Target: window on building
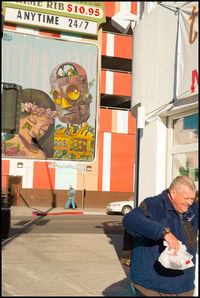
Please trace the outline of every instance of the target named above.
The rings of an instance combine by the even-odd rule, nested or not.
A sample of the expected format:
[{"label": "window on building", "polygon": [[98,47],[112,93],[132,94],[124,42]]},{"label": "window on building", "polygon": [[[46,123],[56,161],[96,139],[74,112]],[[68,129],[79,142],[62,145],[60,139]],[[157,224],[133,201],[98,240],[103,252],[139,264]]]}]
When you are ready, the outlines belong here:
[{"label": "window on building", "polygon": [[170,162],[169,160],[170,170],[170,175],[172,179],[179,175],[186,175],[191,177],[194,181],[198,190],[199,189],[198,184],[199,173],[198,164],[198,142],[199,138],[198,123],[198,113],[194,112],[190,112],[175,116],[169,118],[169,132],[170,136],[169,141],[170,139],[169,146],[169,153]]},{"label": "window on building", "polygon": [[103,70],[108,70],[121,72],[130,73],[132,72],[132,60],[130,59],[121,58],[109,56],[106,56],[102,55],[101,58],[102,58],[101,62],[101,66]]}]

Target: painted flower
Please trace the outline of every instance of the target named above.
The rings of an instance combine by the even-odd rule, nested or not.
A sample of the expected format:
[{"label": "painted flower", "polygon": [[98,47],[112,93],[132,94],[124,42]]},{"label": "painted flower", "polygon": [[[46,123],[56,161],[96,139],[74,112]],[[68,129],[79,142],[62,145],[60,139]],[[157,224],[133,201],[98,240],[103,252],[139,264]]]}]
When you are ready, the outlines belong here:
[{"label": "painted flower", "polygon": [[50,123],[54,123],[56,118],[58,114],[57,111],[53,111],[49,108],[45,109],[46,108],[39,108],[38,105],[35,104],[35,101],[32,105],[32,103],[21,103],[21,109],[22,113],[25,109],[25,111],[30,113],[31,112],[35,114],[36,114],[41,117],[44,116],[51,121],[50,122]]},{"label": "painted flower", "polygon": [[6,154],[10,156],[18,154],[16,153],[18,152],[16,147],[14,146],[10,146],[6,148]]},{"label": "painted flower", "polygon": [[58,116],[58,115],[57,111],[52,111],[52,113],[53,117],[52,117],[54,120],[55,121]]},{"label": "painted flower", "polygon": [[32,103],[25,103],[24,108],[26,112],[30,113],[32,109],[32,105],[33,107]]},{"label": "painted flower", "polygon": [[39,112],[39,107],[37,105],[33,105],[32,110],[33,113],[35,114]]},{"label": "painted flower", "polygon": [[49,119],[51,118],[51,112],[46,112],[45,115],[46,118]]},{"label": "painted flower", "polygon": [[5,144],[4,143],[3,141],[2,144],[2,152],[4,152],[6,148]]},{"label": "painted flower", "polygon": [[47,109],[41,108],[38,110],[38,115],[41,116],[43,116],[45,114],[46,110]]}]

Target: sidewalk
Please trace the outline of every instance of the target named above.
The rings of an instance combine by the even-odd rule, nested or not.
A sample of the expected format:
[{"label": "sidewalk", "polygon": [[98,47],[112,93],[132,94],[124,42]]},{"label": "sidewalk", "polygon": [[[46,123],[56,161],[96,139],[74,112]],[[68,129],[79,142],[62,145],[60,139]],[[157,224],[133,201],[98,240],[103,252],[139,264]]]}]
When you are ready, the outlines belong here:
[{"label": "sidewalk", "polygon": [[74,210],[70,208],[71,209],[66,209],[62,207],[58,207],[54,208],[50,207],[36,207],[16,206],[11,206],[10,211],[11,209],[11,216],[31,216],[42,215],[44,214],[50,216],[55,215],[74,214],[85,214],[90,215],[88,214],[95,215],[106,215],[106,208],[87,208],[81,209],[83,208],[77,208]]},{"label": "sidewalk", "polygon": [[[1,293],[3,297],[20,296],[46,297],[53,296],[57,297],[61,296],[66,297],[79,296],[106,296],[119,297],[132,296],[130,285],[129,268],[122,265],[120,261],[123,239],[123,235],[119,234],[109,234],[81,233],[77,234],[69,233],[61,233],[31,233],[26,232],[9,238],[2,242],[2,291]],[[23,215],[28,216],[32,216],[33,209],[26,207],[11,207],[11,216]],[[105,209],[77,209],[84,214],[106,214]],[[65,211],[63,208],[55,208],[49,211],[47,207],[36,207],[35,211],[49,212],[57,213]],[[69,209],[70,212],[74,210]]]}]

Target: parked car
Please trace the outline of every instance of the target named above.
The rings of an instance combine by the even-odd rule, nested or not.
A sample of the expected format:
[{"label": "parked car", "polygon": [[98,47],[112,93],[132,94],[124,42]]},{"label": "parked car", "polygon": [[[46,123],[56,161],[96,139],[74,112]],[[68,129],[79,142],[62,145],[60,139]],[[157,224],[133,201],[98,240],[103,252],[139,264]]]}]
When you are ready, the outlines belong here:
[{"label": "parked car", "polygon": [[122,213],[124,215],[131,211],[134,207],[134,200],[128,200],[126,201],[122,201],[112,202],[108,204],[106,208],[107,208],[107,214],[120,213]]}]

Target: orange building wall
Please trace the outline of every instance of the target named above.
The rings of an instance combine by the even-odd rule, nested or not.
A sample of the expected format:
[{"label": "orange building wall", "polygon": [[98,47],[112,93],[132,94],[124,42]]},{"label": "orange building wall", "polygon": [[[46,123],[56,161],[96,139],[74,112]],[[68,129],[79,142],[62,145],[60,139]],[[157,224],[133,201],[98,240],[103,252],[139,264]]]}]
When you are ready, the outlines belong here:
[{"label": "orange building wall", "polygon": [[[94,165],[92,163],[92,173],[86,173],[85,179],[89,186],[91,182],[95,187],[95,192],[102,192],[103,174],[103,153],[105,133],[111,133],[111,139],[110,176],[110,187],[109,192],[114,193],[123,192],[127,193],[133,191],[134,175],[135,149],[135,144],[136,122],[135,118],[127,110],[128,124],[128,132],[122,133],[117,131],[117,110],[107,109],[100,108],[98,135],[98,155]],[[28,187],[31,190],[41,191],[55,189],[56,169],[49,167],[50,162],[45,162],[34,161],[32,169],[30,166],[30,174],[28,168],[24,169],[24,175],[32,175],[32,186]],[[124,96],[131,96],[131,74],[127,73],[113,72],[113,95]],[[118,34],[114,34],[114,57],[132,59],[132,37]],[[6,189],[7,179],[13,163],[12,158],[11,160],[2,160],[2,187]],[[106,16],[111,17],[120,10],[120,2],[105,1],[104,3]],[[100,93],[106,93],[106,84],[110,84],[110,82],[106,82],[106,71],[101,69],[100,88]],[[101,55],[106,55],[108,45],[107,40],[108,36],[106,32],[102,32],[102,42],[100,45],[101,51]],[[38,29],[39,35],[61,38],[61,33],[55,31]],[[77,185],[82,188],[82,170],[77,170]],[[137,15],[137,2],[131,1],[131,12]],[[20,31],[17,26],[4,25],[5,29],[16,31]],[[92,174],[92,181],[88,176]],[[90,191],[90,188],[86,190]]]}]

